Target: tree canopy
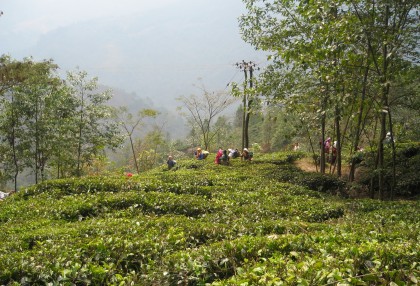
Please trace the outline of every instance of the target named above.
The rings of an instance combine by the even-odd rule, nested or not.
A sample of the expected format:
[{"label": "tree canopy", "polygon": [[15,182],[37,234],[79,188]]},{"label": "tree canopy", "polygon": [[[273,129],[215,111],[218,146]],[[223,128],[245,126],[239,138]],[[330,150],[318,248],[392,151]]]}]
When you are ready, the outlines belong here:
[{"label": "tree canopy", "polygon": [[[395,123],[392,116],[394,110],[400,107],[402,102],[410,99],[410,93],[397,94],[401,87],[403,79],[411,78],[411,82],[403,81],[410,86],[418,81],[418,75],[409,76],[417,67],[419,56],[418,42],[420,33],[418,19],[419,1],[390,1],[386,0],[374,1],[350,0],[324,1],[271,1],[243,0],[249,12],[240,18],[240,25],[243,39],[257,48],[269,52],[270,65],[261,76],[260,90],[273,100],[280,100],[288,108],[301,116],[302,122],[306,122],[313,135],[319,138],[321,146],[330,135],[337,142],[337,173],[341,175],[341,155],[343,147],[347,144],[351,153],[358,149],[362,141],[372,143],[376,141],[378,185],[380,193],[384,188],[383,174],[384,164],[384,142],[387,132],[393,137],[395,130]],[[324,148],[320,148],[320,157],[321,171],[325,172],[325,155]],[[331,120],[333,125],[332,134],[326,135]],[[317,126],[309,126],[315,119]],[[350,175],[350,180],[354,179],[354,171]]]}]

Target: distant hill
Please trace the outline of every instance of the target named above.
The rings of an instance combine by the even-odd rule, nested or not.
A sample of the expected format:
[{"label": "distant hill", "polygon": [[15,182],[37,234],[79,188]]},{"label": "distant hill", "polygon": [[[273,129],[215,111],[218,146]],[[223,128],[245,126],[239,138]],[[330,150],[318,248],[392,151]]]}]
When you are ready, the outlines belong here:
[{"label": "distant hill", "polygon": [[[185,138],[185,137],[189,131],[187,126],[186,126],[184,118],[180,116],[178,112],[174,109],[170,109],[166,107],[154,102],[151,98],[141,98],[135,92],[129,93],[123,90],[116,88],[112,88],[112,97],[108,104],[114,107],[120,107],[124,106],[128,108],[131,113],[134,114],[143,109],[154,109],[159,112],[158,123],[159,126],[164,126],[165,133],[169,135],[171,139],[176,139]],[[104,90],[110,88],[105,86],[100,86],[100,90]]]},{"label": "distant hill", "polygon": [[242,81],[242,74],[235,68],[234,63],[243,60],[261,61],[265,58],[255,51],[240,38],[237,19],[243,9],[243,4],[239,1],[215,0],[217,1],[181,1],[181,5],[173,5],[146,13],[136,14],[129,17],[101,18],[64,27],[45,34],[34,47],[27,47],[23,54],[32,55],[37,59],[52,58],[64,71],[79,68],[87,71],[90,75],[99,77],[100,83],[126,91],[128,95],[134,93],[141,98],[149,98],[157,105],[172,109],[176,103],[174,99],[179,96],[198,92],[192,87],[199,77],[209,90],[224,90],[230,80]]}]

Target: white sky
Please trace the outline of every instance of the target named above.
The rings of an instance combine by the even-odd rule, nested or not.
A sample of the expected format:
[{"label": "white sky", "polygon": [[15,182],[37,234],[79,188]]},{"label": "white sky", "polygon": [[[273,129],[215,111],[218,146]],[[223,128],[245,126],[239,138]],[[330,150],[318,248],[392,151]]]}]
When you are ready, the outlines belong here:
[{"label": "white sky", "polygon": [[[0,0],[0,10],[4,12],[0,19],[3,23],[0,22],[0,28],[2,26],[11,32],[18,33],[22,31],[26,32],[31,31],[36,34],[42,34],[62,26],[66,26],[71,24],[96,18],[107,17],[116,17],[146,11],[150,9],[156,8],[180,1],[178,0],[103,0],[6,0]],[[4,30],[0,32],[3,35]]]}]

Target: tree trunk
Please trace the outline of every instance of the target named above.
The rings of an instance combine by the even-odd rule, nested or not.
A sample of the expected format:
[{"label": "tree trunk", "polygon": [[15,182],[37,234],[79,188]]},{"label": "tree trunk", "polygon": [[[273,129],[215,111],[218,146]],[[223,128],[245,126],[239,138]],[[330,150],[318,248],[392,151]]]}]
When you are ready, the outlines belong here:
[{"label": "tree trunk", "polygon": [[[249,142],[249,125],[251,113],[252,106],[253,100],[249,98],[248,97],[248,102],[246,115],[245,122],[245,147],[248,148],[250,147]],[[253,84],[253,66],[250,66],[249,71],[250,75],[249,84],[250,89],[252,92]]]},{"label": "tree trunk", "polygon": [[313,142],[308,128],[307,127],[308,139],[309,137],[310,146],[312,151],[314,163],[315,163],[316,171],[317,173],[318,171],[318,164],[315,154],[316,156],[316,153],[314,149]]},{"label": "tree trunk", "polygon": [[138,174],[140,173],[138,164],[135,152],[134,145],[132,139],[132,134],[129,134],[129,138],[130,142],[133,155],[133,159],[135,164],[136,170]]},{"label": "tree trunk", "polygon": [[325,174],[326,163],[325,156],[325,149],[324,145],[325,139],[325,130],[326,120],[326,116],[324,113],[321,118],[321,133],[320,152],[320,172],[323,174]]},{"label": "tree trunk", "polygon": [[14,108],[14,98],[13,95],[11,99],[12,113],[11,115],[12,119],[12,127],[11,134],[9,140],[9,144],[11,145],[12,149],[13,159],[13,163],[15,168],[14,179],[14,190],[16,193],[17,189],[17,179],[19,172],[18,158],[17,154],[16,145],[16,128],[15,130],[16,124],[16,120]]},{"label": "tree trunk", "polygon": [[[365,69],[365,71],[363,81],[363,87],[361,96],[361,100],[359,108],[357,123],[357,125],[356,129],[354,133],[353,152],[357,152],[359,144],[361,132],[361,127],[363,115],[365,98],[366,96],[367,81],[368,77],[369,69],[368,65]],[[355,176],[356,162],[356,158],[352,157],[349,175],[349,181],[353,183]]]},{"label": "tree trunk", "polygon": [[[384,175],[384,170],[385,166],[384,161],[384,147],[383,143],[386,136],[386,114],[389,110],[388,105],[388,100],[389,86],[387,82],[388,62],[387,58],[388,52],[388,48],[386,43],[384,42],[382,52],[383,59],[382,74],[382,88],[381,107],[382,107],[380,119],[380,128],[381,128],[379,141],[378,144],[378,157],[379,179],[379,195],[381,200],[385,199],[384,198],[385,184]],[[387,5],[385,9],[384,23],[385,31],[388,27],[389,6]]]},{"label": "tree trunk", "polygon": [[382,201],[384,198],[385,183],[384,180],[384,145],[383,143],[386,137],[386,112],[382,111],[380,119],[380,134],[378,142],[378,167],[377,165],[378,171],[378,182],[379,196]]},{"label": "tree trunk", "polygon": [[[340,177],[341,177],[342,173],[341,166],[341,143],[340,116],[340,112],[338,106],[336,106],[335,111],[335,118],[336,138],[337,136],[336,141],[335,152],[336,152],[335,156],[336,156],[334,164],[336,164],[337,168],[337,176]],[[331,155],[334,156],[334,154]]]},{"label": "tree trunk", "polygon": [[38,102],[36,102],[35,105],[35,146],[35,184],[38,184],[38,179],[39,173],[38,175],[39,167],[39,148],[38,123],[38,112],[39,114],[38,107]]},{"label": "tree trunk", "polygon": [[16,152],[17,152],[16,149],[15,143],[16,145],[15,131],[15,127],[12,127],[12,142],[13,160],[15,169],[14,180],[14,190],[16,193],[17,189],[17,179],[19,172],[18,160]]},{"label": "tree trunk", "polygon": [[77,176],[80,177],[81,175],[81,162],[82,144],[82,135],[84,115],[84,94],[82,91],[81,97],[82,95],[81,102],[80,118],[79,127],[79,138],[78,142],[77,161]]},{"label": "tree trunk", "polygon": [[391,112],[390,107],[388,110],[389,124],[390,134],[392,150],[392,178],[391,191],[390,196],[392,201],[393,200],[395,195],[396,177],[396,150],[394,136],[393,132],[393,128]]},{"label": "tree trunk", "polygon": [[242,148],[241,152],[246,146],[245,141],[246,141],[245,136],[246,138],[246,123],[247,105],[247,97],[246,93],[247,85],[247,72],[245,68],[244,70],[245,82],[244,87],[243,104],[243,108],[242,127]]},{"label": "tree trunk", "polygon": [[251,116],[250,112],[252,103],[252,100],[249,100],[248,103],[247,111],[245,119],[245,137],[244,135],[245,143],[245,148],[249,148],[249,130],[250,114]]},{"label": "tree trunk", "polygon": [[[323,98],[322,97],[321,108],[321,113],[322,111],[321,118],[321,136],[320,149],[320,172],[325,175],[326,167],[325,146],[324,146],[326,138],[325,139],[326,125],[326,115],[327,97],[327,93],[328,91],[326,91]],[[327,90],[328,90],[328,86],[327,85]]]},{"label": "tree trunk", "polygon": [[[375,195],[375,189],[374,182],[375,174],[374,172],[372,176],[371,174],[370,185],[370,198],[373,199],[374,199]],[[378,120],[378,117],[375,121],[375,123],[373,133],[372,144],[370,144],[370,149],[372,150],[373,148],[373,143],[375,140],[375,139],[377,132],[378,127],[377,127],[379,118]],[[375,156],[375,158],[374,170],[377,170],[378,166],[378,152],[376,153],[376,157],[373,150],[372,152],[371,150],[371,157]]]}]

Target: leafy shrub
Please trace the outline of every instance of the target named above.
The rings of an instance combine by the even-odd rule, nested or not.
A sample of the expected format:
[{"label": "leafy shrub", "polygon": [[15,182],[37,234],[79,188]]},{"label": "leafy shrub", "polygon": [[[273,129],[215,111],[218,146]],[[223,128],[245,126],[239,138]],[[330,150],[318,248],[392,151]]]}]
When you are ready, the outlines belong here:
[{"label": "leafy shrub", "polygon": [[[396,158],[395,162],[396,174],[396,184],[394,190],[394,194],[400,196],[418,196],[420,193],[420,177],[416,174],[420,173],[420,143],[402,143],[400,144],[396,144]],[[364,164],[367,168],[364,173],[361,179],[361,183],[369,186],[372,179],[375,189],[378,183],[378,170],[374,169],[376,157],[374,152],[370,153],[366,151]],[[391,193],[392,181],[393,183],[392,148],[388,144],[385,149],[385,164],[384,176],[386,191]]]},{"label": "leafy shrub", "polygon": [[[9,197],[0,203],[0,285],[177,285],[204,285],[209,282],[215,285],[312,285],[318,285],[346,283],[356,285],[414,285],[419,278],[419,201],[399,201],[353,200],[329,195],[342,183],[326,176],[308,175],[288,163],[287,154],[280,154],[270,162],[261,155],[251,162],[236,160],[229,166],[216,165],[210,160],[199,162],[199,169],[187,169],[181,160],[179,169],[172,171],[160,168],[131,177],[95,177],[50,181],[28,188]],[[417,157],[410,150],[411,158]]]},{"label": "leafy shrub", "polygon": [[311,190],[334,194],[338,193],[345,187],[346,183],[335,176],[328,174],[314,173],[310,173],[304,172],[298,168],[294,166],[290,165],[284,166],[279,166],[277,170],[268,175],[272,178],[282,182],[287,182],[307,187]]},{"label": "leafy shrub", "polygon": [[300,151],[296,152],[297,151],[292,151],[288,152],[280,152],[267,154],[263,154],[256,157],[255,161],[258,162],[272,163],[273,164],[281,165],[289,163],[292,163],[297,160],[304,157],[305,153]]},{"label": "leafy shrub", "polygon": [[336,192],[341,190],[345,186],[345,182],[332,175],[328,174],[314,173],[308,173],[301,176],[298,180],[293,183],[296,183],[305,186],[312,190],[316,190],[322,192],[336,193]]}]

